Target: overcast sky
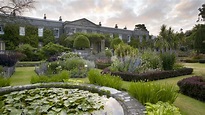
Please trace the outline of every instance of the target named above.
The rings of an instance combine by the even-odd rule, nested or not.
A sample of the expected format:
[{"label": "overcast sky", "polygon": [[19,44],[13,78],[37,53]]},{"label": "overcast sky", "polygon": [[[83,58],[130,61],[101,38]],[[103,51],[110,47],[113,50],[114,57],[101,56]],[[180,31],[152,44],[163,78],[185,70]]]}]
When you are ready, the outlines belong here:
[{"label": "overcast sky", "polygon": [[205,2],[204,0],[35,0],[38,2],[34,5],[37,7],[29,12],[26,12],[22,15],[26,16],[39,18],[43,18],[44,13],[47,15],[47,19],[58,20],[60,15],[64,21],[71,21],[83,18],[85,18],[97,24],[100,22],[102,23],[102,26],[113,27],[117,24],[119,28],[123,28],[126,26],[129,30],[133,30],[136,24],[144,23],[152,35],[158,35],[161,25],[164,24],[172,27],[175,31],[179,31],[182,27],[184,31],[191,29],[196,23],[198,16],[199,11],[198,10]]}]

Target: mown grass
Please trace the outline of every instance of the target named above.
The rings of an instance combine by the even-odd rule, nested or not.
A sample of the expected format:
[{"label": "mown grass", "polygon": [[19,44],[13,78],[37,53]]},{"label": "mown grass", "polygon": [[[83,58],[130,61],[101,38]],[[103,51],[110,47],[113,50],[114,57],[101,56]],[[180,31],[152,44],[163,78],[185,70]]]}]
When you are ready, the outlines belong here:
[{"label": "mown grass", "polygon": [[[185,115],[204,115],[205,111],[205,103],[199,101],[184,95],[180,94],[179,94],[175,102],[174,103],[175,106],[179,107],[182,114]],[[17,85],[19,85],[30,84],[31,76],[36,75],[36,74],[34,71],[34,67],[17,67],[15,72],[10,79],[11,84],[12,86]],[[195,63],[184,63],[184,66],[193,68],[194,70],[194,71],[192,75],[180,76],[178,77],[161,80],[156,81],[152,81],[150,82],[161,83],[166,83],[175,85],[176,88],[178,88],[177,83],[181,79],[193,76],[198,75],[205,77],[205,64]],[[123,83],[122,88],[127,90],[128,89],[131,82],[129,82],[123,81]],[[85,83],[89,83],[89,82],[88,78],[72,78],[70,79],[76,80],[80,80],[84,82]]]},{"label": "mown grass", "polygon": [[10,81],[11,86],[21,85],[30,84],[31,78],[31,77],[36,75],[36,73],[34,71],[35,67],[16,67],[16,69],[13,75],[11,76]]}]

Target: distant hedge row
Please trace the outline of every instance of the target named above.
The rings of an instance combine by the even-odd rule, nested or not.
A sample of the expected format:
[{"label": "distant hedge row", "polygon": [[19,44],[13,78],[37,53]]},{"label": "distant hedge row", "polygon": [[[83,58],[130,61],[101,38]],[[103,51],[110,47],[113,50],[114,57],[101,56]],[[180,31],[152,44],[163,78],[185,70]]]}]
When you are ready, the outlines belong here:
[{"label": "distant hedge row", "polygon": [[198,76],[194,76],[192,77],[183,79],[176,84],[179,86],[180,90],[181,93],[191,97],[202,101],[205,102],[205,79],[203,79],[203,77]]},{"label": "distant hedge row", "polygon": [[[169,78],[185,75],[188,75],[192,73],[193,71],[193,69],[191,68],[181,68],[183,69],[176,70],[162,71],[158,71],[143,73],[139,74],[124,72],[111,72],[112,75],[119,76],[125,81],[138,81],[142,80],[145,81],[150,81]],[[108,71],[106,69],[102,72],[107,73]]]}]

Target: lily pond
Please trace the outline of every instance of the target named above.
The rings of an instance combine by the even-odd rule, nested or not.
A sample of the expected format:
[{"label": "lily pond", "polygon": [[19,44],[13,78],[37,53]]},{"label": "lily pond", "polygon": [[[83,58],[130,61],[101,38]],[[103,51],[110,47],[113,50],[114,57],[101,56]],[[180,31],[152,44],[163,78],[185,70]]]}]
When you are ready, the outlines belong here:
[{"label": "lily pond", "polygon": [[[58,114],[61,115],[68,115],[66,114],[73,115],[98,115],[117,114],[115,115],[123,114],[123,111],[119,103],[113,98],[108,98],[105,96],[100,96],[96,93],[90,93],[92,92],[76,89],[52,88],[37,88],[35,89],[26,90],[11,92],[11,93],[0,96],[0,113],[2,113],[6,115],[8,114],[21,115],[45,115],[43,114],[54,115]],[[111,106],[111,109],[114,103],[114,106],[118,105],[120,109],[117,108],[118,112],[113,112],[110,108]]]}]

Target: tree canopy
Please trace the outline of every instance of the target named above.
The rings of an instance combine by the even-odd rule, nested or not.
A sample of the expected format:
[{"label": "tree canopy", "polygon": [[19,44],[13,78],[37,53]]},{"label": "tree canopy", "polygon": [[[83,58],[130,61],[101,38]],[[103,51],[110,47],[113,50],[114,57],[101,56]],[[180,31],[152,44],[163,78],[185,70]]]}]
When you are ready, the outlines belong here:
[{"label": "tree canopy", "polygon": [[4,14],[10,14],[14,16],[19,15],[21,15],[24,11],[29,10],[35,8],[34,5],[34,3],[37,1],[33,0],[3,0],[2,2],[1,0],[0,8],[0,12]]}]

